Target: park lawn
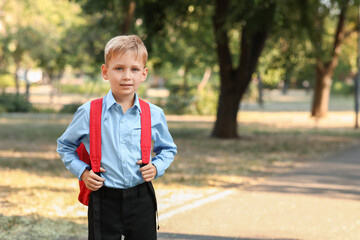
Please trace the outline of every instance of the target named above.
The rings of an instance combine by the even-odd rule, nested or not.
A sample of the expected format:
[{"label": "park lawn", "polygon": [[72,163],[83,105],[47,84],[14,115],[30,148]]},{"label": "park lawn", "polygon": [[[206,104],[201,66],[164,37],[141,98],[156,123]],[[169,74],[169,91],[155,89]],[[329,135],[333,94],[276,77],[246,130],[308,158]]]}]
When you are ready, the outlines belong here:
[{"label": "park lawn", "polygon": [[[214,118],[208,117],[168,116],[170,130],[178,147],[178,154],[175,161],[162,178],[155,181],[159,203],[160,213],[172,207],[173,198],[183,204],[194,199],[228,187],[239,187],[260,181],[267,176],[283,171],[303,162],[318,160],[348,146],[359,144],[360,132],[352,128],[352,112],[331,113],[327,119],[316,124],[308,118],[308,113],[299,112],[285,113],[251,112],[241,112],[240,117],[239,132],[242,138],[235,140],[220,140],[209,137]],[[2,114],[0,118],[0,175],[2,180],[0,184],[0,239],[64,239],[74,236],[87,237],[86,217],[86,208],[77,203],[77,181],[64,167],[56,152],[56,141],[71,120],[71,115],[51,114]]]}]

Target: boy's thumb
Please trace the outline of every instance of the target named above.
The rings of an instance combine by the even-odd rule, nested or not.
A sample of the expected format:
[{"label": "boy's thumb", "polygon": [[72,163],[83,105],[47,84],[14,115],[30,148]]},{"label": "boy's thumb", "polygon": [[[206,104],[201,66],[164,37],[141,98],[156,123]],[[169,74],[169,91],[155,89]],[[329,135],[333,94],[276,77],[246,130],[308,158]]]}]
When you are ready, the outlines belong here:
[{"label": "boy's thumb", "polygon": [[106,172],[106,170],[102,167],[100,167],[100,172]]}]

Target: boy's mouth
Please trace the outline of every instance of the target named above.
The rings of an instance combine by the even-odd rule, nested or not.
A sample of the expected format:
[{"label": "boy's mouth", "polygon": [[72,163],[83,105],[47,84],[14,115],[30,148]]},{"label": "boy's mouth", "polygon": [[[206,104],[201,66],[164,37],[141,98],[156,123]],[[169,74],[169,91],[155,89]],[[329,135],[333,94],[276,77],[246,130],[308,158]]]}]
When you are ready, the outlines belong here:
[{"label": "boy's mouth", "polygon": [[120,86],[128,87],[133,86],[133,84],[120,84]]}]

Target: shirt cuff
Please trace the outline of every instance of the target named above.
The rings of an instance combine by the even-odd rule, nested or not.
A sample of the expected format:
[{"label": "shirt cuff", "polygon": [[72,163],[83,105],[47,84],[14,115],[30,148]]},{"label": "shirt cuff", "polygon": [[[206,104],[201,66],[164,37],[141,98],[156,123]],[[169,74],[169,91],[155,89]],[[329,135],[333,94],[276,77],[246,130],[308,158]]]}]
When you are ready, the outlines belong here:
[{"label": "shirt cuff", "polygon": [[85,170],[85,169],[90,168],[90,166],[82,161],[78,160],[75,160],[71,162],[70,171],[71,172],[80,180],[82,180],[81,177],[81,176]]},{"label": "shirt cuff", "polygon": [[153,162],[151,163],[156,167],[157,173],[155,177],[155,179],[164,175],[165,171],[164,163],[162,161],[158,160],[156,162],[156,160]]}]

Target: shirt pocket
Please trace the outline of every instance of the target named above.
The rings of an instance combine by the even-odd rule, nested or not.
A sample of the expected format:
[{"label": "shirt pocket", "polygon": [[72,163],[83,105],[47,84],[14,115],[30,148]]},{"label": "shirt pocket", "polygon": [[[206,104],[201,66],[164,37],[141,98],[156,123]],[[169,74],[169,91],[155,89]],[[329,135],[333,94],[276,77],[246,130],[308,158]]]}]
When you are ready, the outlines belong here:
[{"label": "shirt pocket", "polygon": [[141,158],[141,143],[140,145],[141,137],[141,128],[139,123],[139,126],[135,126],[132,130],[132,150],[131,152],[133,157],[137,159],[135,160],[140,160]]}]

